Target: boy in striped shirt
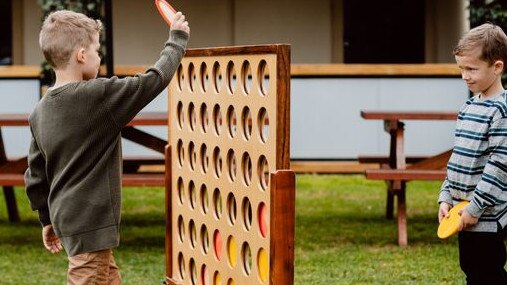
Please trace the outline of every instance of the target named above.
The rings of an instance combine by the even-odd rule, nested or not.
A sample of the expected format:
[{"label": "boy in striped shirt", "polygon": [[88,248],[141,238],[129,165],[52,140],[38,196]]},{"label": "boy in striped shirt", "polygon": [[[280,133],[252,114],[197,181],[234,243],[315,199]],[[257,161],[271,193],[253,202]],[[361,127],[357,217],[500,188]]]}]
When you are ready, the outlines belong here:
[{"label": "boy in striped shirt", "polygon": [[507,37],[500,27],[487,23],[473,29],[463,36],[453,52],[463,78],[468,87],[474,94],[460,109],[455,132],[455,145],[447,166],[447,176],[442,186],[438,201],[440,205],[438,213],[439,222],[448,215],[449,210],[460,201],[466,200],[471,202],[460,212],[461,218],[458,235],[460,267],[466,275],[467,284],[507,284],[507,273],[504,268],[506,260],[506,250],[504,242],[507,222],[507,93],[502,86],[501,77],[507,62]]}]

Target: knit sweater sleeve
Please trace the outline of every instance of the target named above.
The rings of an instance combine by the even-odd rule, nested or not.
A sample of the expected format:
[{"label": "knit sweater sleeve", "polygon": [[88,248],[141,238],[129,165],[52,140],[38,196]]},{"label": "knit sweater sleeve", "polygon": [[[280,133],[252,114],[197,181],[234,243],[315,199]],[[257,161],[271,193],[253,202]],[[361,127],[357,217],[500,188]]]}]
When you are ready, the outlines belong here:
[{"label": "knit sweater sleeve", "polygon": [[471,202],[467,207],[468,212],[475,217],[480,217],[487,207],[492,207],[507,202],[507,116],[502,116],[500,112],[494,118],[489,128],[488,135],[489,147],[490,155],[487,163],[484,168],[481,178],[475,189]]},{"label": "knit sweater sleeve", "polygon": [[439,194],[438,203],[444,202],[448,204],[452,205],[452,197],[449,188],[449,183],[447,179],[448,178],[446,178],[443,183]]},{"label": "knit sweater sleeve", "polygon": [[25,190],[28,197],[31,208],[38,211],[39,219],[42,226],[51,224],[48,205],[48,200],[50,189],[45,170],[45,158],[40,150],[34,137],[32,137],[30,147],[28,158],[28,168],[25,173],[24,180],[25,178]]},{"label": "knit sweater sleeve", "polygon": [[180,30],[171,30],[170,36],[163,49],[157,62],[143,73],[131,77],[121,78],[113,77],[104,81],[105,87],[106,103],[116,124],[121,128],[134,118],[137,113],[148,104],[167,87],[171,79],[175,73],[183,57],[188,39],[188,34]]}]

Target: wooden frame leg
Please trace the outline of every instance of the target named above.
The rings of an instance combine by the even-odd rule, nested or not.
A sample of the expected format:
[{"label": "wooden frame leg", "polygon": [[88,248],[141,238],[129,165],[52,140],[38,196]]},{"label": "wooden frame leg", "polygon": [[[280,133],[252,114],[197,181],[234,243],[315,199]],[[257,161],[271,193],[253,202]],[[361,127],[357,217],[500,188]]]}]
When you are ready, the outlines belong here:
[{"label": "wooden frame leg", "polygon": [[399,181],[394,181],[390,180],[392,181],[386,181],[387,185],[387,190],[386,211],[386,219],[390,220],[394,218],[394,198],[402,187],[406,187],[404,185],[405,182]]},{"label": "wooden frame leg", "polygon": [[393,181],[387,181],[387,190],[386,209],[386,219],[390,219],[389,220],[393,219],[394,215],[394,196],[395,196],[393,188]]},{"label": "wooden frame leg", "polygon": [[[19,222],[20,218],[15,198],[13,186],[2,186],[7,209],[8,218],[9,222]],[[4,166],[7,162],[7,157],[5,151],[2,134],[1,129],[0,130],[0,166]]]},{"label": "wooden frame leg", "polygon": [[397,212],[398,234],[398,245],[402,247],[408,246],[407,222],[406,203],[406,191],[406,187],[405,182],[401,182],[401,186],[397,194]]},{"label": "wooden frame leg", "polygon": [[18,210],[14,192],[14,188],[11,186],[3,186],[3,190],[4,196],[6,203],[7,210],[9,222],[19,222],[20,220],[19,212]]},{"label": "wooden frame leg", "polygon": [[271,220],[269,232],[271,241],[270,252],[271,260],[270,265],[270,284],[294,285],[294,262],[295,218],[295,173],[291,170],[278,170],[270,174],[270,197],[271,201],[270,210]]}]

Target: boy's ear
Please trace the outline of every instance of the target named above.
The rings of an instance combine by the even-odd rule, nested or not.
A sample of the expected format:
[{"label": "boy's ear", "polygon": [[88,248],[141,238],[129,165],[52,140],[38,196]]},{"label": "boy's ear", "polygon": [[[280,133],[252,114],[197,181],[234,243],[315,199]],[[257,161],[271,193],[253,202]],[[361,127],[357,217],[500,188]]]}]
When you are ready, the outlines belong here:
[{"label": "boy's ear", "polygon": [[76,54],[76,59],[78,63],[84,63],[85,59],[85,49],[83,48],[79,48]]},{"label": "boy's ear", "polygon": [[495,74],[499,75],[502,74],[502,73],[504,69],[504,62],[502,60],[498,60],[494,62]]}]

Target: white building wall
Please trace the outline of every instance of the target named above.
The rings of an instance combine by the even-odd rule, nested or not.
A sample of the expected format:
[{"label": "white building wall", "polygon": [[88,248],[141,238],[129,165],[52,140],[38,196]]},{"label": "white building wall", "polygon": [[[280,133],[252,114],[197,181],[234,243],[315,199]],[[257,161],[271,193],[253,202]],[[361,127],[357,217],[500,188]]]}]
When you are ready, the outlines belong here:
[{"label": "white building wall", "polygon": [[[292,63],[331,63],[342,58],[343,41],[341,37],[342,21],[341,0],[183,0],[172,0],[173,5],[186,14],[191,26],[191,37],[189,46],[194,48],[235,45],[275,43],[288,43],[292,45]],[[167,37],[168,30],[152,1],[124,0],[113,0],[114,60],[116,65],[142,65],[151,64],[158,56],[161,47]],[[426,62],[435,63],[449,63],[454,61],[451,51],[457,40],[466,29],[466,3],[462,0],[451,0],[445,1],[427,0]],[[22,17],[15,25],[22,25],[23,37],[23,53],[20,61],[15,64],[39,65],[43,58],[38,46],[38,37],[42,14],[36,0],[23,0]]]}]

